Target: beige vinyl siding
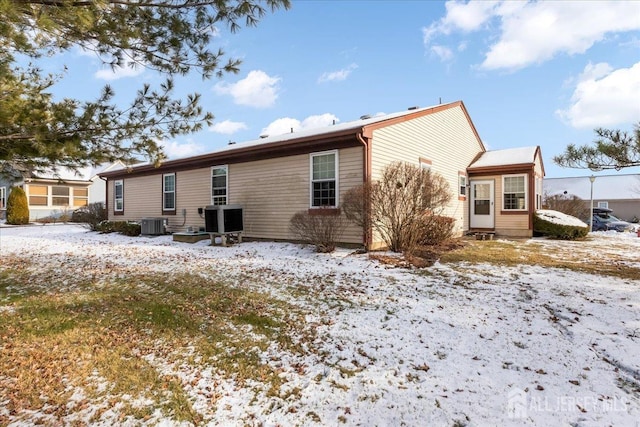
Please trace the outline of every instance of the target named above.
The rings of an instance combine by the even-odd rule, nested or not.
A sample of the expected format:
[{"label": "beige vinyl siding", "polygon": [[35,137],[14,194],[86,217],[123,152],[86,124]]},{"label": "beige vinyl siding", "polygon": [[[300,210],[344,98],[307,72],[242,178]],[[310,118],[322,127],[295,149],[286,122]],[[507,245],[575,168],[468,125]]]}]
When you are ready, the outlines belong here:
[{"label": "beige vinyl siding", "polygon": [[123,178],[124,206],[123,215],[114,215],[114,180],[109,180],[108,200],[109,216],[109,220],[122,221],[138,221],[143,218],[152,217],[162,217],[162,174],[127,178]]},{"label": "beige vinyl siding", "polygon": [[[493,180],[495,184],[494,186],[495,226],[495,230],[497,234],[517,237],[530,235],[529,228],[529,212],[521,212],[514,214],[501,214],[503,207],[503,175],[495,175],[491,176],[482,176],[481,180]],[[529,190],[528,181],[528,177],[525,178],[527,193]]]},{"label": "beige vinyl siding", "polygon": [[258,238],[277,239],[292,239],[288,229],[288,221],[294,213],[300,210],[308,209],[309,203],[309,159],[308,154],[229,165],[228,175],[229,203],[242,205],[244,209],[244,229],[247,236]]},{"label": "beige vinyl siding", "polygon": [[[176,172],[176,216],[167,216],[169,219],[169,226],[171,231],[186,231],[187,227],[192,227],[196,230],[200,227],[205,227],[204,215],[198,214],[198,208],[203,208],[211,204],[211,167]],[[186,218],[183,214],[183,210],[186,210]]]},{"label": "beige vinyl siding", "polygon": [[[344,195],[349,189],[363,184],[364,150],[363,146],[340,150],[340,167],[339,184],[340,195],[339,200],[343,200]],[[364,233],[363,229],[350,223],[345,230],[342,240],[347,243],[363,244],[363,240]]]},{"label": "beige vinyl siding", "polygon": [[[245,235],[249,237],[271,239],[291,239],[295,238],[289,231],[289,220],[296,212],[310,209],[310,154],[300,155],[228,165],[228,204],[238,204],[243,206]],[[162,215],[162,174],[124,179],[124,215],[113,215],[113,180],[109,180],[109,220],[139,220],[146,217],[168,217],[170,231],[183,231],[188,227],[204,227],[204,219],[197,213],[198,207],[203,207],[211,204],[211,167],[176,172],[176,215]],[[351,187],[361,184],[363,180],[363,147],[338,150],[339,164],[338,184],[341,197]],[[345,243],[363,244],[363,231],[351,224],[346,230],[341,240]],[[186,208],[186,219],[182,214]]]},{"label": "beige vinyl siding", "polygon": [[[198,208],[207,206],[211,204],[211,168],[203,168],[187,171],[176,172],[176,215],[162,215],[162,174],[138,177],[124,178],[124,215],[114,215],[113,210],[114,180],[109,180],[109,219],[119,221],[123,220],[134,221],[139,221],[144,218],[152,217],[157,218],[162,217],[168,219],[168,231],[185,231],[187,227],[204,227],[204,218],[198,214]],[[186,216],[183,215],[183,210],[186,210]]]},{"label": "beige vinyl siding", "polygon": [[447,181],[451,189],[452,199],[444,214],[456,219],[455,233],[459,235],[468,229],[468,200],[458,200],[459,171],[465,171],[473,159],[483,150],[461,107],[457,107],[379,129],[374,130],[372,144],[372,179],[378,179],[385,166],[394,161],[402,161],[418,165],[420,157],[431,161],[431,170],[442,175]]},{"label": "beige vinyl siding", "polygon": [[[249,237],[272,239],[295,239],[289,230],[289,219],[298,211],[308,210],[310,206],[310,154],[300,155],[229,165],[229,190],[230,204],[241,204],[245,209],[245,234]],[[349,188],[362,183],[363,157],[363,149],[359,147],[339,150],[339,177],[338,182],[340,195],[344,194]],[[354,226],[348,226],[341,240],[346,243],[362,244],[362,230]]]}]

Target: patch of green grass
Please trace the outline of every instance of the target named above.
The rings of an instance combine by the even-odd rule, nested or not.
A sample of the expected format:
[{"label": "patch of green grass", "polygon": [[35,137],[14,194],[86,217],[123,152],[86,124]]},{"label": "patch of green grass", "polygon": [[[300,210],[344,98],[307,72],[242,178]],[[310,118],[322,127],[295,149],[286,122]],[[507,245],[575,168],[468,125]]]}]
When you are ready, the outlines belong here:
[{"label": "patch of green grass", "polygon": [[252,326],[253,330],[264,335],[271,336],[275,330],[276,330],[282,325],[270,317],[250,312],[235,317],[234,320],[239,323]]},{"label": "patch of green grass", "polygon": [[[52,407],[54,418],[60,420],[75,410],[66,404],[75,390],[82,390],[88,402],[109,402],[92,417],[96,423],[107,410],[118,406],[122,417],[148,419],[157,408],[165,416],[177,422],[202,423],[202,416],[193,409],[186,385],[172,371],[172,365],[196,372],[207,367],[241,385],[248,380],[261,381],[270,395],[279,395],[283,381],[279,372],[261,357],[260,352],[276,342],[281,351],[302,352],[298,338],[309,334],[296,308],[268,295],[187,274],[130,276],[117,282],[97,286],[91,283],[82,283],[71,291],[65,286],[61,277],[46,284],[47,292],[32,291],[46,286],[37,277],[2,266],[0,273],[0,302],[11,296],[12,311],[0,317],[0,399],[12,414]],[[251,325],[254,334],[247,334],[241,325]],[[140,400],[154,402],[141,406],[132,402]],[[104,382],[104,387],[98,387],[95,382]]]},{"label": "patch of green grass", "polygon": [[[449,252],[443,253],[440,259],[441,263],[450,264],[463,262],[472,264],[485,263],[502,266],[532,265],[551,268],[556,268],[597,275],[618,277],[625,279],[637,279],[640,275],[640,268],[629,265],[635,260],[621,258],[605,260],[599,259],[597,263],[585,256],[584,252],[577,250],[572,252],[570,248],[550,248],[545,245],[532,243],[526,244],[520,241],[484,241],[480,242],[470,241],[461,248]],[[580,246],[581,242],[570,242]]]}]

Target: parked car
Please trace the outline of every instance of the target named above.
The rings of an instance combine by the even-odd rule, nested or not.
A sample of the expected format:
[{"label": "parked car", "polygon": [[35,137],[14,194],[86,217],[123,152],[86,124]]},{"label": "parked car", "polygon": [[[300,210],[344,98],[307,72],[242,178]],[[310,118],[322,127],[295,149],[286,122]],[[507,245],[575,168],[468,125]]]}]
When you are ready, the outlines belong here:
[{"label": "parked car", "polygon": [[619,219],[613,215],[611,209],[601,208],[593,208],[593,222],[592,231],[603,231],[614,230],[620,232],[636,231],[636,225]]}]

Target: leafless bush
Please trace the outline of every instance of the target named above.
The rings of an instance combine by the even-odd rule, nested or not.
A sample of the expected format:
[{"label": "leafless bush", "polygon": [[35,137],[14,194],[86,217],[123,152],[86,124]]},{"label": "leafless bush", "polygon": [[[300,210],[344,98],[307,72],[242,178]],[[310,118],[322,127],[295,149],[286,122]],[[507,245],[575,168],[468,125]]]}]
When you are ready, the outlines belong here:
[{"label": "leafless bush", "polygon": [[452,198],[448,182],[441,176],[418,166],[395,161],[384,169],[381,179],[374,183],[349,190],[344,196],[342,205],[346,217],[358,225],[366,226],[367,219],[371,226],[380,236],[390,250],[398,252],[409,250],[430,239],[425,233],[429,233],[435,228],[431,225],[432,217],[439,217]]},{"label": "leafless bush", "polygon": [[346,222],[339,210],[324,208],[320,208],[311,213],[308,211],[300,211],[293,215],[290,221],[289,227],[291,232],[304,242],[314,245],[317,252],[330,252],[334,251],[337,243],[340,239],[346,227]]},{"label": "leafless bush", "polygon": [[543,204],[546,209],[554,210],[582,219],[588,219],[590,215],[589,214],[590,209],[586,201],[574,195],[563,194],[551,195],[545,194],[544,197]]},{"label": "leafless bush", "polygon": [[440,244],[452,238],[455,224],[455,218],[438,215],[424,214],[421,219],[421,227],[418,234],[418,245],[424,245],[428,246]]},{"label": "leafless bush", "polygon": [[85,224],[91,231],[99,231],[102,222],[107,220],[107,211],[103,202],[96,202],[80,208],[73,212],[71,217],[71,221]]},{"label": "leafless bush", "polygon": [[344,213],[347,219],[356,225],[366,229],[367,223],[367,218],[369,209],[371,185],[369,183],[350,188],[342,197],[341,206]]}]

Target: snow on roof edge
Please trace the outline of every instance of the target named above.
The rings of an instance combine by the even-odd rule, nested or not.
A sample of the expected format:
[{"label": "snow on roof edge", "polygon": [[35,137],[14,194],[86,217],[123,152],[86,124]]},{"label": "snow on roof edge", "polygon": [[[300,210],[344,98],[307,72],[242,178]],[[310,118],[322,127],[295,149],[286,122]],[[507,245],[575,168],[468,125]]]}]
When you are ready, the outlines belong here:
[{"label": "snow on roof edge", "polygon": [[539,146],[529,146],[525,147],[520,147],[486,151],[482,153],[478,159],[469,166],[469,168],[475,168],[501,166],[519,164],[530,164],[535,162],[535,157]]}]

